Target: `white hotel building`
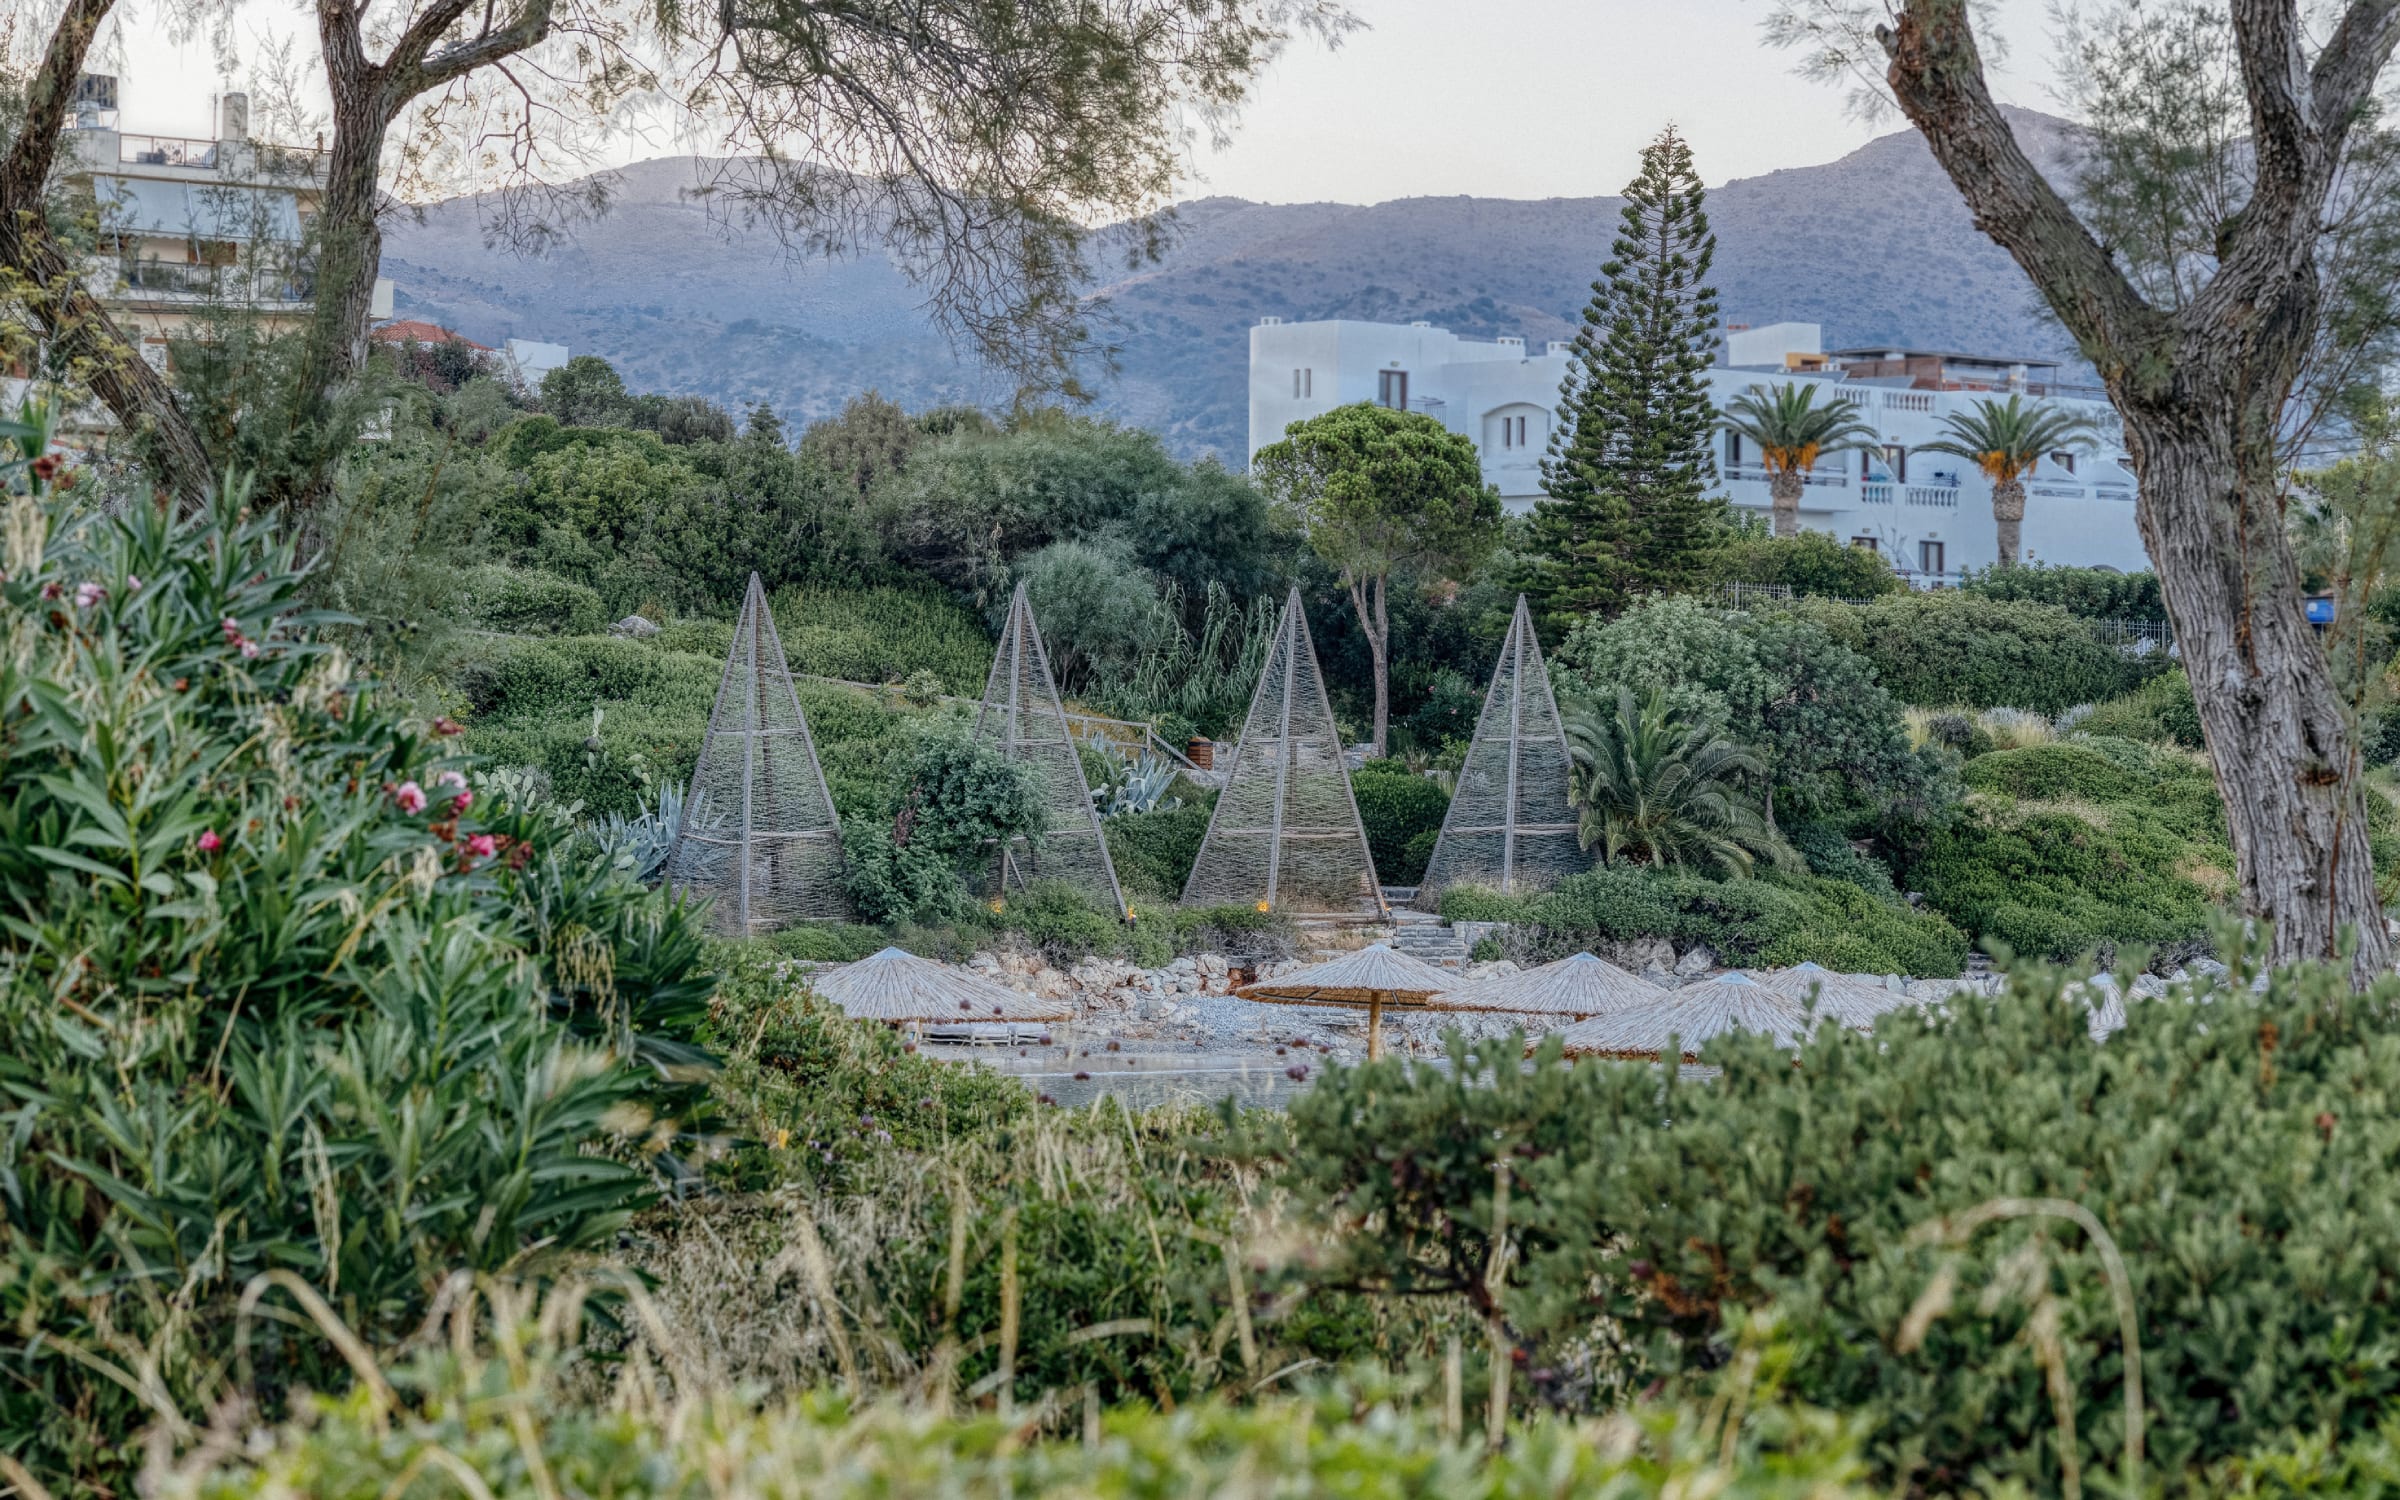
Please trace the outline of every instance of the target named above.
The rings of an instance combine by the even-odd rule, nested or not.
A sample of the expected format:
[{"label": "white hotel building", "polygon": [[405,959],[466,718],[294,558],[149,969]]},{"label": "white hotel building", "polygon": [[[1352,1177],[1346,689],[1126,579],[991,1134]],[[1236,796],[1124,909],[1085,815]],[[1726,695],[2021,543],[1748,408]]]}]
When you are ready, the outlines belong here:
[{"label": "white hotel building", "polygon": [[[2137,571],[2150,566],[2134,520],[2134,486],[2113,413],[2098,388],[2060,385],[2055,364],[1886,348],[1823,351],[1818,324],[1782,323],[1755,328],[1728,326],[1723,363],[1708,374],[1720,410],[1744,388],[1796,380],[1821,383],[1855,400],[1884,445],[1880,452],[1835,454],[1819,462],[1801,498],[1801,525],[1883,553],[1920,585],[1935,586],[1997,561],[1989,483],[1969,461],[1913,450],[1941,436],[1943,415],[2010,392],[2066,403],[2096,418],[2101,436],[2041,462],[2028,480],[2023,542],[2026,560]],[[1402,325],[1340,320],[1288,323],[1270,317],[1251,329],[1249,452],[1281,438],[1288,423],[1366,400],[1430,415],[1477,443],[1485,475],[1512,514],[1524,512],[1541,498],[1540,475],[1572,346],[1558,341],[1533,354],[1520,337],[1474,342],[1425,323]],[[1764,514],[1770,507],[1767,475],[1736,435],[1720,433],[1717,454],[1723,489],[1734,506]]]}]

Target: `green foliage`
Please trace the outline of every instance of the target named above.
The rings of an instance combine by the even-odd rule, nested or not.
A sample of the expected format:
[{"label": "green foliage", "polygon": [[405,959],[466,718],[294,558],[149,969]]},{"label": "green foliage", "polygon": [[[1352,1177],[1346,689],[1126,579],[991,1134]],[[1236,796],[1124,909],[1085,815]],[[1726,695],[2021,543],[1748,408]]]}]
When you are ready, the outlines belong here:
[{"label": "green foliage", "polygon": [[1775,538],[1759,527],[1726,544],[1718,572],[1724,580],[1788,588],[1794,595],[1839,598],[1864,598],[1899,593],[1905,586],[1879,551],[1847,544],[1824,532],[1804,530],[1790,537]]},{"label": "green foliage", "polygon": [[[2129,694],[2098,704],[2074,726],[2084,734],[2122,737],[2197,750],[2205,743],[2187,675],[2180,663],[2157,675]],[[2390,758],[2375,756],[2370,745],[2370,760]]]},{"label": "green foliage", "polygon": [[[679,1389],[676,1402],[592,1405],[577,1358],[533,1327],[510,1325],[502,1354],[467,1340],[460,1349],[418,1353],[388,1378],[403,1400],[397,1413],[375,1407],[372,1395],[315,1399],[306,1414],[247,1450],[218,1452],[165,1480],[160,1500],[260,1500],[303,1493],[324,1500],[434,1500],[472,1479],[468,1492],[501,1500],[537,1500],[568,1484],[576,1494],[882,1500],[886,1497],[1091,1496],[1375,1495],[1383,1500],[1544,1500],[1563,1495],[1639,1500],[1705,1495],[1725,1500],[1866,1500],[1860,1436],[1848,1422],[1776,1401],[1773,1375],[1789,1357],[1771,1350],[1762,1381],[1748,1362],[1713,1407],[1660,1407],[1600,1423],[1543,1415],[1512,1425],[1505,1447],[1487,1451],[1480,1434],[1449,1434],[1422,1392],[1365,1367],[1338,1381],[1299,1380],[1304,1392],[1238,1400],[1214,1394],[1165,1413],[1139,1390],[1129,1404],[1099,1410],[1083,1439],[1027,1433],[1026,1409],[951,1417],[920,1404],[789,1393],[763,1403],[722,1389]],[[1090,1253],[1114,1223],[1080,1202],[1030,1208],[1016,1221],[1023,1254]],[[1087,1341],[1052,1360],[1043,1322],[1028,1322],[1026,1357],[1041,1369],[1130,1376],[1126,1335]],[[1125,1285],[1076,1289],[1044,1283],[1028,1289],[1029,1318],[1131,1301]],[[1162,1237],[1158,1254],[1202,1276],[1211,1246]],[[1195,1351],[1222,1365],[1227,1353],[1196,1337]],[[974,1264],[979,1283],[997,1277],[989,1254]]]},{"label": "green foliage", "polygon": [[1556,653],[1555,680],[1561,695],[1608,700],[1621,685],[1641,694],[1662,689],[1671,707],[1722,724],[1733,739],[1765,753],[1781,807],[1794,817],[1826,820],[1848,829],[1914,824],[1938,816],[1954,795],[1935,760],[1910,749],[1900,710],[1864,657],[1794,610],[1778,608],[1754,614],[1714,610],[1692,598],[1643,601],[1614,622],[1586,621]]},{"label": "green foliage", "polygon": [[1180,466],[1153,434],[1084,418],[1048,417],[1001,435],[966,432],[916,446],[904,469],[877,484],[870,509],[873,523],[891,557],[930,576],[984,610],[1005,604],[1015,561],[1058,541],[1116,542],[1157,579],[1154,590],[1172,584],[1197,601],[1214,582],[1245,598],[1268,584],[1275,547],[1264,503],[1251,485],[1213,465]]},{"label": "green foliage", "polygon": [[631,401],[622,378],[606,360],[595,355],[577,355],[544,375],[539,387],[543,410],[565,427],[604,427],[621,425],[630,413]]},{"label": "green foliage", "polygon": [[1206,833],[1214,802],[1213,795],[1189,800],[1176,809],[1109,818],[1102,823],[1111,858],[1129,900],[1169,904],[1179,899]]},{"label": "green foliage", "polygon": [[1378,877],[1385,885],[1414,885],[1422,879],[1434,845],[1427,835],[1437,837],[1450,801],[1449,793],[1430,778],[1417,774],[1400,761],[1369,759],[1352,779],[1352,788]]},{"label": "green foliage", "polygon": [[2233,867],[2221,798],[2206,764],[2192,757],[2121,741],[2086,740],[1984,754],[1967,763],[1962,774],[1972,793],[1964,815],[1936,834],[1905,865],[1905,882],[1980,941],[1999,942],[2019,954],[2066,961],[2107,945],[2197,946],[2206,933],[2214,908],[2232,893]]},{"label": "green foliage", "polygon": [[1948,591],[1911,591],[1854,607],[1817,600],[1794,606],[1835,638],[1872,661],[1879,680],[1900,702],[1930,706],[2014,707],[2050,715],[2069,707],[2119,696],[2161,669],[2161,656],[2131,657],[2097,638],[2087,624],[2056,605],[1996,599]]},{"label": "green foliage", "polygon": [[797,585],[773,593],[772,604],[788,664],[794,673],[867,683],[900,682],[921,671],[931,671],[947,694],[979,698],[985,686],[993,655],[992,636],[978,616],[944,591],[919,585],[864,585],[853,582]]},{"label": "green foliage", "polygon": [[1608,863],[1646,864],[1659,867],[1705,866],[1735,876],[1748,876],[1757,856],[1787,868],[1799,862],[1767,817],[1768,792],[1755,788],[1767,771],[1763,758],[1725,739],[1715,722],[1670,708],[1663,689],[1653,688],[1638,704],[1631,689],[1619,686],[1610,714],[1578,701],[1567,708],[1561,722],[1573,761],[1568,796],[1577,813],[1579,843]]},{"label": "green foliage", "polygon": [[1489,1225],[1494,1160],[1510,1162],[1522,1269],[1501,1301],[1534,1366],[1569,1359],[1600,1318],[1625,1341],[1628,1387],[1662,1379],[1670,1393],[1720,1364],[1737,1318],[1769,1309],[1798,1351],[1786,1389],[1874,1422],[1877,1471],[1945,1485],[1978,1473],[2048,1492],[2059,1470],[2059,1432],[2029,1326],[2056,1328],[2084,1473],[2112,1463],[2123,1443],[2124,1349],[2098,1252],[2071,1224],[2002,1221],[1951,1247],[1928,1228],[1997,1199],[2065,1199],[2094,1213],[2121,1252],[2139,1317],[2147,1444],[2155,1471],[2177,1476],[2263,1444],[2367,1434],[2386,1420],[2400,1383],[2392,1322],[2400,1238],[2388,1233],[2400,1126],[2378,1105],[2400,1049],[2386,1016],[2394,985],[2361,1000],[2333,965],[2280,973],[2264,998],[2229,984],[2199,1002],[2133,1002],[2126,1027],[2098,1046],[2058,974],[2019,969],[2005,997],[1954,997],[1941,1013],[1889,1017],[1871,1038],[1826,1026],[1797,1059],[1760,1038],[1727,1038],[1703,1053],[1723,1075],[1698,1084],[1642,1066],[1562,1064],[1554,1048],[1523,1069],[1515,1042],[1457,1047],[1448,1073],[1391,1062],[1331,1071],[1293,1106],[1293,1176],[1315,1204],[1380,1229],[1339,1242],[1369,1276],[1408,1246]]},{"label": "green foliage", "polygon": [[1041,783],[1033,768],[950,726],[939,726],[894,749],[884,802],[874,815],[845,817],[842,832],[848,889],[861,916],[869,922],[929,923],[956,920],[969,902],[968,868],[988,864],[997,848],[1018,837],[1038,846],[1048,822]]},{"label": "green foliage", "polygon": [[1680,949],[1706,943],[1725,964],[1786,966],[1811,961],[1837,971],[1943,976],[1959,973],[1968,947],[1960,932],[1940,915],[1880,897],[1849,880],[1773,872],[1754,879],[1721,881],[1682,871],[1610,867],[1567,878],[1545,894],[1513,898],[1463,887],[1444,892],[1440,911],[1451,920],[1502,920],[1522,925],[1526,954],[1539,962],[1642,938],[1664,938]]},{"label": "green foliage", "polygon": [[451,1270],[531,1272],[606,1244],[648,1191],[634,1143],[615,1139],[685,1097],[628,1062],[691,1064],[686,1036],[710,987],[689,923],[535,816],[470,801],[463,762],[437,735],[383,705],[314,632],[290,546],[238,515],[238,493],[187,519],[143,503],[103,517],[20,495],[12,503],[5,594],[20,631],[0,678],[0,886],[10,916],[0,935],[0,1109],[11,1122],[0,1156],[7,1192],[0,1316],[44,1335],[7,1351],[0,1445],[72,1484],[120,1493],[151,1405],[102,1367],[129,1361],[182,1411],[209,1410],[240,1338],[263,1395],[342,1381],[340,1358],[286,1329],[287,1293],[263,1290],[274,1315],[236,1314],[255,1277],[281,1271],[311,1282],[362,1337],[385,1343],[412,1329]]},{"label": "green foliage", "polygon": [[590,635],[608,623],[598,592],[584,585],[543,572],[487,563],[474,569],[466,578],[462,605],[476,623],[491,630],[519,634]]},{"label": "green foliage", "polygon": [[2167,618],[2157,575],[2152,572],[2123,573],[2107,569],[2028,563],[1963,573],[1959,587],[1962,592],[1998,600],[2050,604],[2082,618],[2163,621]]},{"label": "green foliage", "polygon": [[1708,279],[1716,243],[1704,211],[1705,191],[1686,141],[1671,126],[1643,150],[1639,172],[1628,187],[1618,231],[1589,303],[1558,405],[1559,424],[1543,467],[1544,500],[1534,512],[1535,567],[1528,589],[1553,621],[1619,608],[1635,592],[1686,590],[1705,577],[1727,507],[1712,492],[1717,476],[1710,446],[1716,419],[1705,373],[1718,352],[1718,303]]},{"label": "green foliage", "polygon": [[1446,667],[1434,669],[1418,706],[1405,723],[1417,748],[1434,751],[1453,741],[1471,742],[1484,704],[1485,690],[1458,671]]},{"label": "green foliage", "polygon": [[1134,674],[1142,663],[1181,635],[1181,625],[1123,543],[1056,542],[1024,559],[1017,570],[1028,594],[1057,685],[1065,696],[1082,696],[1098,683],[1122,682]]}]

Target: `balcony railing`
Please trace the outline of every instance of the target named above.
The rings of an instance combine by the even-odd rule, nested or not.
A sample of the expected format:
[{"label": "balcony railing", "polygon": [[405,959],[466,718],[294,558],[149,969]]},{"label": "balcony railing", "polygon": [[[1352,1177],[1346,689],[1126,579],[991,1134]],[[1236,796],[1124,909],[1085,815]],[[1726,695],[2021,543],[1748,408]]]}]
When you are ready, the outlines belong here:
[{"label": "balcony railing", "polygon": [[1904,503],[1911,506],[1952,509],[1959,508],[1961,493],[1960,489],[1943,486],[1912,486],[1905,487]]},{"label": "balcony railing", "polygon": [[[1749,481],[1771,484],[1774,474],[1763,466],[1752,464],[1735,464],[1725,467],[1724,477],[1730,481]],[[1848,488],[1850,484],[1849,475],[1840,473],[1819,473],[1811,471],[1802,476],[1804,485],[1813,487]]]},{"label": "balcony railing", "polygon": [[116,272],[126,291],[190,298],[220,298],[236,302],[306,302],[314,297],[314,267],[305,265],[290,267],[192,264],[151,259],[134,259],[117,263]]},{"label": "balcony railing", "polygon": [[1889,481],[1869,481],[1860,485],[1860,497],[1862,504],[1877,505],[1888,505],[1894,503],[1896,486]]},{"label": "balcony railing", "polygon": [[120,137],[120,162],[125,163],[213,170],[217,164],[220,143],[213,140],[127,134]]}]

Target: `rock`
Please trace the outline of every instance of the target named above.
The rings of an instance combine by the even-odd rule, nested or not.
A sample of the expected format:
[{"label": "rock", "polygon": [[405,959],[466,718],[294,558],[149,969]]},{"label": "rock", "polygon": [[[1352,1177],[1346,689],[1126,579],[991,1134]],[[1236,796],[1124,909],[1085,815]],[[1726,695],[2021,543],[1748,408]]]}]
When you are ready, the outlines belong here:
[{"label": "rock", "polygon": [[608,627],[610,635],[638,639],[646,639],[657,635],[661,628],[657,623],[638,615],[629,615]]},{"label": "rock", "polygon": [[966,960],[968,968],[983,972],[997,971],[1001,966],[997,956],[987,951],[976,951]]},{"label": "rock", "polygon": [[1224,955],[1210,953],[1198,955],[1195,961],[1198,972],[1211,977],[1221,977],[1229,973],[1230,965]]},{"label": "rock", "polygon": [[1678,959],[1672,944],[1660,937],[1647,937],[1614,944],[1614,960],[1619,966],[1641,974],[1654,967],[1669,971]]},{"label": "rock", "polygon": [[1646,981],[1665,988],[1674,988],[1679,986],[1680,980],[1678,976],[1658,962],[1653,961],[1641,970],[1641,977]]},{"label": "rock", "polygon": [[2192,976],[2219,979],[2225,978],[2230,972],[2227,966],[2213,958],[2205,957],[2196,957],[2188,961],[2187,967]]},{"label": "rock", "polygon": [[2167,993],[2167,984],[2155,975],[2144,973],[2139,975],[2133,980],[2130,992],[2134,998],[2159,998]]},{"label": "rock", "polygon": [[1464,977],[1470,981],[1509,976],[1520,972],[1519,966],[1512,961],[1503,959],[1471,963],[1465,968]]},{"label": "rock", "polygon": [[1717,956],[1711,948],[1704,944],[1697,944],[1674,963],[1672,971],[1679,976],[1689,978],[1701,976],[1716,967]]}]

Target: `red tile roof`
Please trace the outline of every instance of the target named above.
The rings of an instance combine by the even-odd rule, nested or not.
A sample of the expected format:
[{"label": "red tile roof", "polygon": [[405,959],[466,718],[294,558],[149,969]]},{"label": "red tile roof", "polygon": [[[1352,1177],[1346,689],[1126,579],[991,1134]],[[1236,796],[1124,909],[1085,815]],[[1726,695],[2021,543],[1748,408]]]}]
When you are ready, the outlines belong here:
[{"label": "red tile roof", "polygon": [[397,320],[377,326],[368,336],[375,341],[399,344],[413,341],[423,344],[434,344],[456,341],[478,351],[491,352],[489,347],[464,338],[455,332],[427,322],[416,320]]}]

